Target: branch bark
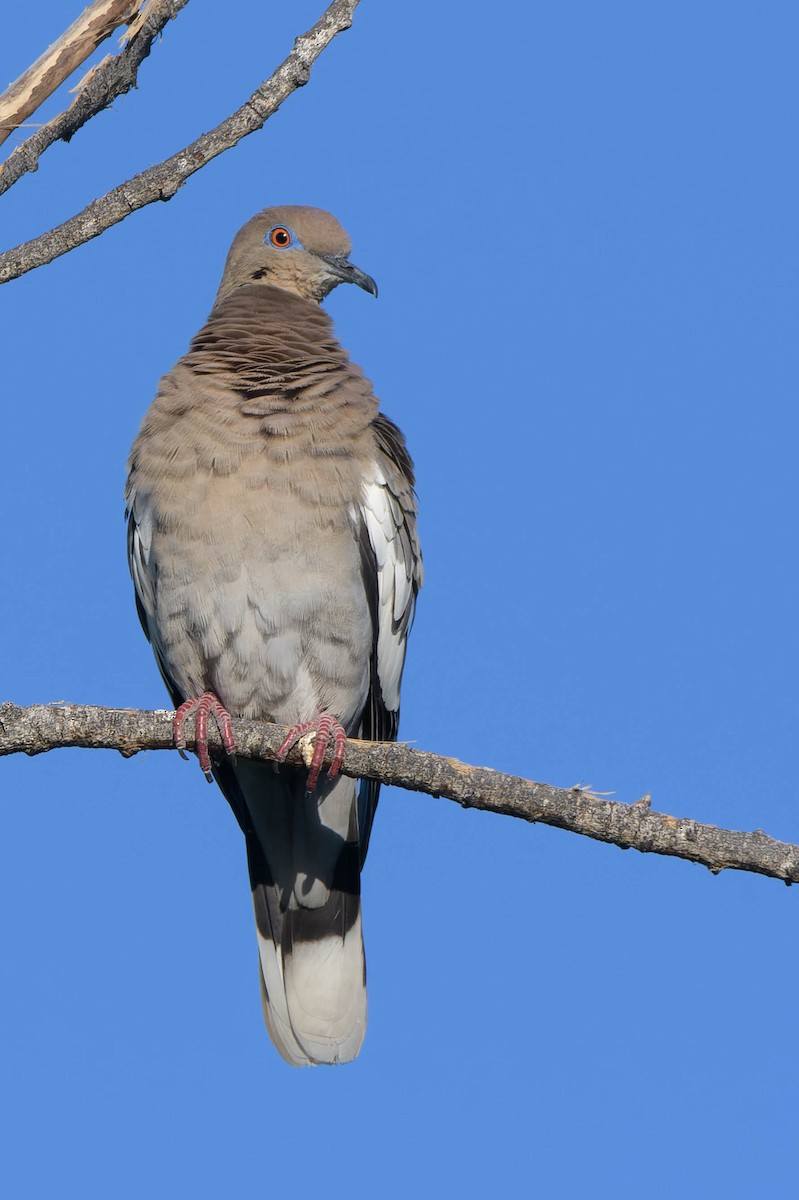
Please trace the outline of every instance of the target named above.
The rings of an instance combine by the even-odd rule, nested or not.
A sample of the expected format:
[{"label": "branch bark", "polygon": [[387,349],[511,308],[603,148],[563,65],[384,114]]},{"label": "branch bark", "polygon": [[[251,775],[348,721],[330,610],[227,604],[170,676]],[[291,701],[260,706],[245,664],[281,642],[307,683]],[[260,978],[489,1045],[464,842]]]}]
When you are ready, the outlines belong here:
[{"label": "branch bark", "polygon": [[259,129],[293,91],[307,82],[316,59],[337,34],[350,27],[359,0],[334,0],[310,31],[296,39],[293,50],[272,75],[260,85],[238,110],[215,128],[163,162],[139,174],[92,203],[65,223],[0,255],[0,283],[7,282],[49,262],[97,236],[135,211],[154,201],[171,199],[187,179],[213,158],[236,145],[242,138]]},{"label": "branch bark", "polygon": [[[466,808],[475,808],[551,825],[623,848],[678,857],[704,865],[714,873],[727,869],[747,871],[783,880],[787,884],[799,881],[799,846],[770,839],[763,831],[745,832],[725,829],[652,811],[647,797],[631,805],[605,799],[581,788],[561,789],[410,748],[402,744],[369,742],[349,739],[342,773],[453,800]],[[0,756],[23,752],[33,756],[60,747],[115,749],[128,758],[142,750],[171,750],[173,713],[67,705],[40,705],[24,708],[8,703],[0,705]],[[287,731],[283,726],[236,720],[234,728],[238,756],[267,760],[273,758]],[[217,730],[210,727],[209,744],[219,755],[223,751]],[[286,761],[301,763],[300,751],[294,748]],[[186,745],[195,748],[190,733]]]},{"label": "branch bark", "polygon": [[0,194],[4,193],[25,174],[37,170],[40,157],[48,147],[58,140],[68,141],[80,128],[117,98],[136,86],[138,69],[150,52],[152,44],[169,20],[173,19],[189,0],[150,0],[146,10],[141,12],[133,25],[128,44],[118,56],[105,60],[83,82],[74,101],[69,108],[49,122],[15,149],[0,169]]},{"label": "branch bark", "polygon": [[95,0],[77,19],[0,97],[0,144],[58,88],[69,76],[119,25],[128,23],[143,0]]}]

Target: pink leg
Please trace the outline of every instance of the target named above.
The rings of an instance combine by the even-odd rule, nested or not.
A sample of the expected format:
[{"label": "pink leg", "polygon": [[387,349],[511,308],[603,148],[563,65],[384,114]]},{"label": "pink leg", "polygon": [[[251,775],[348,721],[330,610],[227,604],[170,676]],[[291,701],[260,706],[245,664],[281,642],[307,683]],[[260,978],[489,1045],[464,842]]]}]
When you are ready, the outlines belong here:
[{"label": "pink leg", "polygon": [[304,735],[313,731],[315,734],[314,751],[308,774],[307,791],[311,792],[315,789],[326,751],[332,737],[334,745],[333,759],[328,770],[328,779],[335,779],[343,762],[347,739],[346,731],[338,720],[330,714],[322,714],[314,720],[303,722],[293,726],[279,748],[275,757],[279,761],[283,761],[289,751]]},{"label": "pink leg", "polygon": [[207,778],[211,781],[211,763],[207,741],[208,716],[213,714],[220,732],[225,752],[229,755],[235,754],[235,745],[230,715],[216,695],[208,690],[200,696],[190,698],[176,710],[173,726],[173,740],[176,748],[185,759],[185,735],[184,728],[186,720],[191,714],[196,714],[195,734],[196,750],[200,765]]}]

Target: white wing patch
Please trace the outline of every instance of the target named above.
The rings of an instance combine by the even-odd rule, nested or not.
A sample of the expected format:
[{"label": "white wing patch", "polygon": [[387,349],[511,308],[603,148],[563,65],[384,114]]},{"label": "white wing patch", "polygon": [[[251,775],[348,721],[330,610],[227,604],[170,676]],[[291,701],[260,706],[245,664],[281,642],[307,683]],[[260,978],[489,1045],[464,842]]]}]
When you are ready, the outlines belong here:
[{"label": "white wing patch", "polygon": [[362,513],[377,565],[378,595],[377,667],[383,702],[390,712],[399,711],[401,679],[405,656],[407,631],[413,607],[414,590],[413,565],[404,552],[408,539],[403,512],[379,466],[375,463],[372,479],[364,484],[362,492]]}]

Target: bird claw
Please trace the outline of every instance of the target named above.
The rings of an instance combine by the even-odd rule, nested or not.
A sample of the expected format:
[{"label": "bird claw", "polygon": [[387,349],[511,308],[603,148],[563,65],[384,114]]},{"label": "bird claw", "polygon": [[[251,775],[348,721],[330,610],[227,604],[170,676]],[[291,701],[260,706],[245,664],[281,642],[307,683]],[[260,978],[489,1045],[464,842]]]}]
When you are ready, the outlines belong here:
[{"label": "bird claw", "polygon": [[281,744],[275,756],[277,762],[282,762],[292,747],[300,742],[303,759],[309,770],[305,792],[310,793],[316,788],[324,757],[331,740],[334,746],[333,758],[327,773],[330,780],[334,779],[338,774],[342,765],[346,748],[347,734],[340,722],[330,714],[322,714],[314,720],[299,723],[291,728]]},{"label": "bird claw", "polygon": [[227,755],[232,756],[235,752],[235,743],[230,715],[214,692],[207,691],[200,696],[190,698],[176,709],[173,725],[173,742],[181,757],[186,758],[185,722],[190,715],[195,714],[195,737],[196,751],[201,769],[209,782],[213,782],[211,762],[207,740],[208,718],[212,713],[219,729],[224,749]]}]

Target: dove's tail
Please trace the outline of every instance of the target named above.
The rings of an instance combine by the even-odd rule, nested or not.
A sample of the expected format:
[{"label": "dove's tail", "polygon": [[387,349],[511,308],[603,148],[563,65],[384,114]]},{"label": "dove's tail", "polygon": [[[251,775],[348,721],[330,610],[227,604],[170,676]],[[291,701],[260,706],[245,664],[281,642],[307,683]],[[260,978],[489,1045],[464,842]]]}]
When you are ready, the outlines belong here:
[{"label": "dove's tail", "polygon": [[[366,1023],[365,964],[360,917],[360,874],[356,782],[341,776],[330,782],[323,774],[312,796],[304,795],[306,771],[240,760],[234,768],[237,787],[246,806],[245,830],[259,950],[262,1001],[266,1024],[273,1042],[285,1060],[293,1065],[332,1064],[354,1060],[362,1044]],[[227,794],[228,778],[219,780]]]}]

